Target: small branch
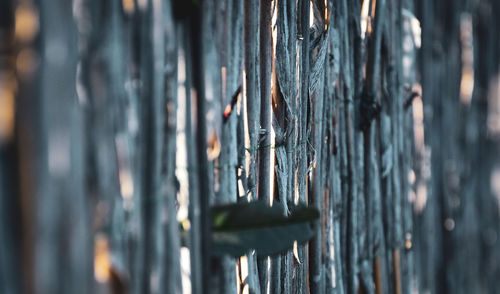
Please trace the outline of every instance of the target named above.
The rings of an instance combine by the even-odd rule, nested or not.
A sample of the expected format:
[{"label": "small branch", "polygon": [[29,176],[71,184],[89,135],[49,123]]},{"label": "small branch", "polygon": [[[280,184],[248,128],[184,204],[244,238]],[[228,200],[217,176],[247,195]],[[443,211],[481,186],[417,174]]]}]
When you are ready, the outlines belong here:
[{"label": "small branch", "polygon": [[226,123],[229,117],[234,109],[234,105],[235,106],[238,99],[238,97],[242,90],[242,86],[240,85],[232,96],[231,101],[225,108],[223,115],[223,123]]}]

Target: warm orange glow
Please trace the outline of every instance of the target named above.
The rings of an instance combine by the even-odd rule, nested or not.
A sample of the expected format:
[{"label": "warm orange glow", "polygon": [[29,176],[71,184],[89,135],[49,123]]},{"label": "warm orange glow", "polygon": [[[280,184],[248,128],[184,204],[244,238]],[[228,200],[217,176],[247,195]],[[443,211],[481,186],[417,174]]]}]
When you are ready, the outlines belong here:
[{"label": "warm orange glow", "polygon": [[241,274],[241,278],[243,282],[248,276],[248,260],[246,256],[242,256],[240,259]]},{"label": "warm orange glow", "polygon": [[12,137],[14,126],[14,112],[15,105],[14,94],[12,90],[0,83],[0,142],[7,141]]},{"label": "warm orange glow", "polygon": [[133,13],[135,8],[134,1],[135,0],[123,0],[122,3],[124,12],[128,14],[129,14]]},{"label": "warm orange glow", "polygon": [[299,257],[298,252],[298,245],[297,241],[294,241],[293,248],[293,253],[296,260],[300,265],[302,263]]},{"label": "warm orange glow", "polygon": [[129,160],[128,158],[129,154],[128,145],[126,138],[122,135],[117,135],[115,138],[115,143],[118,161],[118,174],[121,194],[124,200],[123,204],[125,209],[128,210],[132,208],[133,204],[132,198],[134,193],[134,186],[132,174],[129,164]]},{"label": "warm orange glow", "polygon": [[415,183],[416,177],[415,173],[413,169],[412,168],[409,172],[408,177],[408,181],[410,185],[413,185]]},{"label": "warm orange glow", "polygon": [[412,234],[408,233],[406,235],[405,248],[408,250],[412,248],[412,244],[411,235]]},{"label": "warm orange glow", "polygon": [[121,193],[123,197],[129,199],[132,197],[134,190],[133,182],[130,170],[128,169],[121,169],[119,172],[119,179],[120,183]]},{"label": "warm orange glow", "polygon": [[23,42],[27,42],[32,41],[38,32],[39,28],[39,19],[37,13],[31,5],[22,4],[15,10],[15,34],[16,38]]},{"label": "warm orange glow", "polygon": [[415,199],[414,208],[417,213],[418,213],[422,212],[426,205],[427,199],[427,189],[426,184],[422,184],[424,183],[417,185],[416,201]]},{"label": "warm orange glow", "polygon": [[0,143],[11,139],[13,134],[14,128],[15,104],[15,93],[17,89],[17,83],[14,75],[4,71],[0,77]]},{"label": "warm orange glow", "polygon": [[371,32],[370,19],[369,14],[368,16],[369,10],[369,6],[370,0],[364,0],[362,5],[361,14],[361,24],[360,22],[361,30],[361,37],[364,39],[367,32],[368,34]]},{"label": "warm orange glow", "polygon": [[38,65],[38,55],[34,50],[27,48],[28,49],[23,49],[18,55],[16,61],[16,66],[17,70],[20,75],[28,75],[34,72],[36,68]]},{"label": "warm orange glow", "polygon": [[222,92],[224,99],[223,98],[223,103],[229,103],[231,102],[227,101],[228,98],[227,93],[226,82],[227,74],[227,70],[225,66],[224,65],[221,69],[221,78],[222,88]]},{"label": "warm orange glow", "polygon": [[232,105],[230,104],[228,104],[225,109],[224,112],[224,117],[227,118],[228,118],[232,110]]},{"label": "warm orange glow", "polygon": [[328,27],[330,20],[328,9],[328,4],[326,0],[324,1],[325,13],[325,25],[324,29],[327,30],[328,28]]},{"label": "warm orange glow", "polygon": [[95,237],[94,260],[94,273],[95,279],[99,282],[104,283],[108,281],[110,276],[110,272],[111,262],[110,258],[109,247],[107,238],[104,235],[100,234]]},{"label": "warm orange glow", "polygon": [[460,26],[460,30],[462,47],[462,76],[460,86],[460,101],[464,104],[468,105],[470,103],[474,86],[473,52],[472,19],[471,14],[463,14],[461,18]]},{"label": "warm orange glow", "polygon": [[[414,122],[414,136],[416,148],[419,153],[423,154],[425,150],[424,135],[424,114],[422,98],[421,97],[417,97],[413,99],[412,106]],[[419,84],[414,87],[417,93],[421,93],[421,88]]]},{"label": "warm orange glow", "polygon": [[208,140],[207,149],[207,155],[209,160],[213,160],[216,159],[219,155],[221,150],[221,146],[220,141],[215,130],[213,130]]},{"label": "warm orange glow", "polygon": [[466,67],[465,66],[462,70],[462,77],[460,85],[460,99],[462,103],[466,104],[470,104],[470,101],[472,97],[473,87],[474,89],[474,75],[473,70],[470,69]]}]

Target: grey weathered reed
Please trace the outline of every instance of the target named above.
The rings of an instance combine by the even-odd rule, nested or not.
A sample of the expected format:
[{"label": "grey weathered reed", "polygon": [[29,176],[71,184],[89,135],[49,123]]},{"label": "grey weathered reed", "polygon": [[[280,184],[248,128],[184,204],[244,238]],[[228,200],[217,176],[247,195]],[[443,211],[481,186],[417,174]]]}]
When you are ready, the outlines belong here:
[{"label": "grey weathered reed", "polygon": [[[249,158],[249,165],[247,187],[247,191],[245,191],[245,196],[250,196],[253,201],[257,200],[257,178],[258,174],[257,157],[257,146],[259,145],[260,113],[260,100],[256,94],[259,93],[257,57],[257,48],[259,28],[258,21],[259,9],[257,1],[244,0],[244,58],[246,90],[246,103],[247,117],[248,133],[250,148],[247,150]],[[257,263],[256,256],[251,253],[248,256],[249,275],[248,280],[249,288],[252,293],[260,293],[260,286],[257,275]]]},{"label": "grey weathered reed", "polygon": [[[258,161],[259,166],[258,175],[258,197],[259,201],[264,201],[269,204],[271,198],[270,191],[270,175],[271,165],[270,167],[271,145],[271,70],[272,62],[271,31],[271,1],[260,0],[259,27],[259,49],[260,53],[259,57],[260,83],[260,115],[259,142]],[[268,257],[258,257],[258,263],[260,287],[263,292],[267,292],[269,280]]]}]

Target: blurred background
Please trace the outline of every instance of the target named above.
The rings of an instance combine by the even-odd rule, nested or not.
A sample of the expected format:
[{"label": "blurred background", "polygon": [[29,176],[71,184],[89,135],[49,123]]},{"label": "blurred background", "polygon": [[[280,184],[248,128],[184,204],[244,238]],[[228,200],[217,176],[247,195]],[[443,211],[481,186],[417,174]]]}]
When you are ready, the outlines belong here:
[{"label": "blurred background", "polygon": [[[494,0],[282,0],[52,0],[1,0],[0,5],[0,293],[468,293],[498,293],[500,286],[500,23],[500,1]],[[311,242],[272,256],[261,256],[250,250],[244,257],[212,256],[210,206],[243,201],[281,202],[288,216],[290,204],[305,203],[321,212]]]}]

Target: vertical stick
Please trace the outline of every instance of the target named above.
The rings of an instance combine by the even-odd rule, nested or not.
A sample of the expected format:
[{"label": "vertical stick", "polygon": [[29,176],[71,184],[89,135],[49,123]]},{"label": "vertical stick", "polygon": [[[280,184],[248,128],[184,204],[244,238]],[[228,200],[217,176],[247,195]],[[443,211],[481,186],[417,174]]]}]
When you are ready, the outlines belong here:
[{"label": "vertical stick", "polygon": [[196,90],[196,101],[197,105],[196,120],[196,126],[197,132],[196,137],[198,170],[197,168],[199,190],[197,195],[191,197],[197,197],[200,204],[201,242],[202,270],[201,268],[202,280],[202,288],[211,293],[213,293],[209,283],[211,274],[210,265],[211,255],[210,251],[211,233],[210,208],[210,199],[213,195],[212,174],[212,163],[208,161],[207,150],[207,125],[206,120],[207,104],[205,94],[204,69],[204,47],[202,42],[205,31],[202,20],[205,12],[203,3],[198,6],[191,19],[190,35],[193,49],[191,58],[193,63],[193,85]]},{"label": "vertical stick", "polygon": [[[257,147],[259,143],[259,133],[260,101],[256,95],[259,91],[257,77],[257,71],[258,67],[257,62],[258,27],[258,15],[259,7],[257,1],[244,0],[244,57],[245,67],[247,119],[250,145],[249,152],[250,161],[248,175],[248,192],[251,196],[251,200],[257,200]],[[260,293],[260,288],[258,278],[257,261],[255,256],[250,253],[248,256],[248,284],[251,292]]]},{"label": "vertical stick", "polygon": [[374,271],[373,269],[375,276],[375,293],[378,294],[382,294],[382,276],[380,262],[380,257],[376,256],[374,260]]},{"label": "vertical stick", "polygon": [[[260,201],[270,202],[270,173],[271,169],[270,165],[271,123],[271,68],[272,64],[271,37],[271,1],[267,0],[260,0],[260,15],[259,19],[260,23],[260,72],[261,86],[260,90],[261,98],[260,126],[262,129],[262,133],[259,144],[259,173],[258,196]],[[267,257],[258,257],[259,269],[259,278],[262,291],[266,291],[269,280],[268,261]]]},{"label": "vertical stick", "polygon": [[394,274],[395,294],[402,294],[401,283],[400,264],[400,254],[399,249],[397,249],[393,251]]},{"label": "vertical stick", "polygon": [[196,146],[196,139],[194,135],[192,123],[192,101],[191,90],[193,86],[192,76],[194,75],[192,68],[192,50],[188,35],[190,32],[190,24],[188,23],[184,26],[183,39],[186,64],[186,76],[185,87],[186,91],[185,118],[185,127],[187,154],[189,193],[189,218],[191,227],[190,230],[190,252],[191,274],[191,288],[193,294],[201,294],[203,290],[202,285],[203,275],[202,277],[201,233],[202,231],[200,219],[200,205],[198,179],[196,176],[197,157]]},{"label": "vertical stick", "polygon": [[[299,122],[298,157],[298,178],[299,202],[306,203],[307,199],[307,149],[308,135],[307,120],[309,93],[309,69],[310,65],[309,60],[310,32],[309,34],[310,6],[310,0],[299,0],[300,8],[300,33],[302,37],[301,51],[299,61],[300,92],[299,101],[297,105],[297,112],[299,116]],[[301,263],[297,268],[295,290],[299,292],[305,292],[307,288],[307,258],[305,245],[298,247],[298,257]]]}]

